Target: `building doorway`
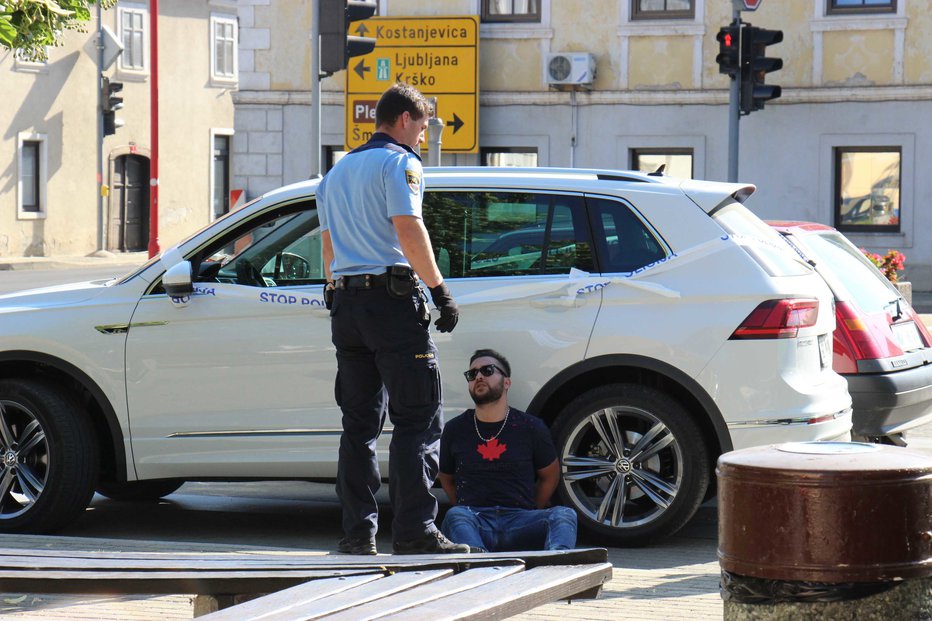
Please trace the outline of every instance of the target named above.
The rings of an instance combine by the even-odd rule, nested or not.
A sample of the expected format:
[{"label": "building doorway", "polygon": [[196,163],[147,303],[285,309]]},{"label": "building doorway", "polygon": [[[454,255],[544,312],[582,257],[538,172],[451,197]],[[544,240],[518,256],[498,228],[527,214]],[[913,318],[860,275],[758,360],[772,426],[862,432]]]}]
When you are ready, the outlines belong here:
[{"label": "building doorway", "polygon": [[111,203],[111,230],[114,234],[110,238],[111,249],[126,252],[144,251],[148,248],[150,199],[149,192],[149,158],[136,154],[119,155],[114,160],[113,179]]}]

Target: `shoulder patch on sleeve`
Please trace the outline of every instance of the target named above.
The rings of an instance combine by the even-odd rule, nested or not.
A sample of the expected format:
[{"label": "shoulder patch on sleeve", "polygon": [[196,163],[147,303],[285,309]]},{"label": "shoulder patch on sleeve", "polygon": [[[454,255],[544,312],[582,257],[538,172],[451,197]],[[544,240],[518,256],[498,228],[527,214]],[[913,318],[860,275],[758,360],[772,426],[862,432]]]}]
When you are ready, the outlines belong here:
[{"label": "shoulder patch on sleeve", "polygon": [[419,172],[409,169],[405,170],[406,181],[408,186],[412,193],[416,195],[419,194],[420,189],[421,177]]}]

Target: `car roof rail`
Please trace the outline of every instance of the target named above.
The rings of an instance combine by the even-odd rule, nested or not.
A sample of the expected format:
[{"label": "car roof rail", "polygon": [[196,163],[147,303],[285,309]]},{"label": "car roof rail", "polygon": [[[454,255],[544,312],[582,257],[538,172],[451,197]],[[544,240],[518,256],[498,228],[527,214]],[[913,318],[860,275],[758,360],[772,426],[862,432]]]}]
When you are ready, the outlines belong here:
[{"label": "car roof rail", "polygon": [[649,182],[648,179],[617,173],[597,173],[597,179],[605,181],[642,182],[640,183]]},{"label": "car roof rail", "polygon": [[553,167],[516,167],[502,166],[498,167],[488,166],[445,166],[441,167],[424,167],[425,172],[439,174],[488,173],[494,170],[496,174],[531,175],[540,175],[550,173],[557,175],[590,176],[599,180],[643,183],[648,182],[660,182],[659,177],[651,177],[646,173],[638,171],[627,171],[604,169],[571,168]]}]

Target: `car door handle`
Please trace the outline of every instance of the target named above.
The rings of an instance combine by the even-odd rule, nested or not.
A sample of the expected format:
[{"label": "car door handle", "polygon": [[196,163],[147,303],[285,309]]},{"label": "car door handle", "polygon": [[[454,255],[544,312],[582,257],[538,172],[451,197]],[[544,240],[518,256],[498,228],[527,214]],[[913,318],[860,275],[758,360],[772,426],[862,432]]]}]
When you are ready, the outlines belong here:
[{"label": "car door handle", "polygon": [[542,296],[531,299],[531,306],[537,308],[554,307],[575,308],[584,305],[586,301],[582,296],[572,295],[565,295],[563,296]]}]

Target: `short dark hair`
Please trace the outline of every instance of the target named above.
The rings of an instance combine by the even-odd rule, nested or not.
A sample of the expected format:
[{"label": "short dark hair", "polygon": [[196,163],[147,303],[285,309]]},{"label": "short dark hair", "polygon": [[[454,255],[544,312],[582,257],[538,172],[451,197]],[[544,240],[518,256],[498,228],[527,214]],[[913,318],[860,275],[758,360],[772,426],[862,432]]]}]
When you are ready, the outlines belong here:
[{"label": "short dark hair", "polygon": [[496,359],[502,368],[506,377],[511,377],[511,368],[507,358],[497,351],[492,349],[477,349],[472,355],[469,362],[470,366],[476,359],[483,357],[490,357]]},{"label": "short dark hair", "polygon": [[414,121],[431,115],[432,109],[430,102],[414,87],[399,81],[387,89],[382,95],[376,106],[376,116],[375,121],[377,127],[384,125],[390,126],[394,124],[401,115],[407,111]]}]

